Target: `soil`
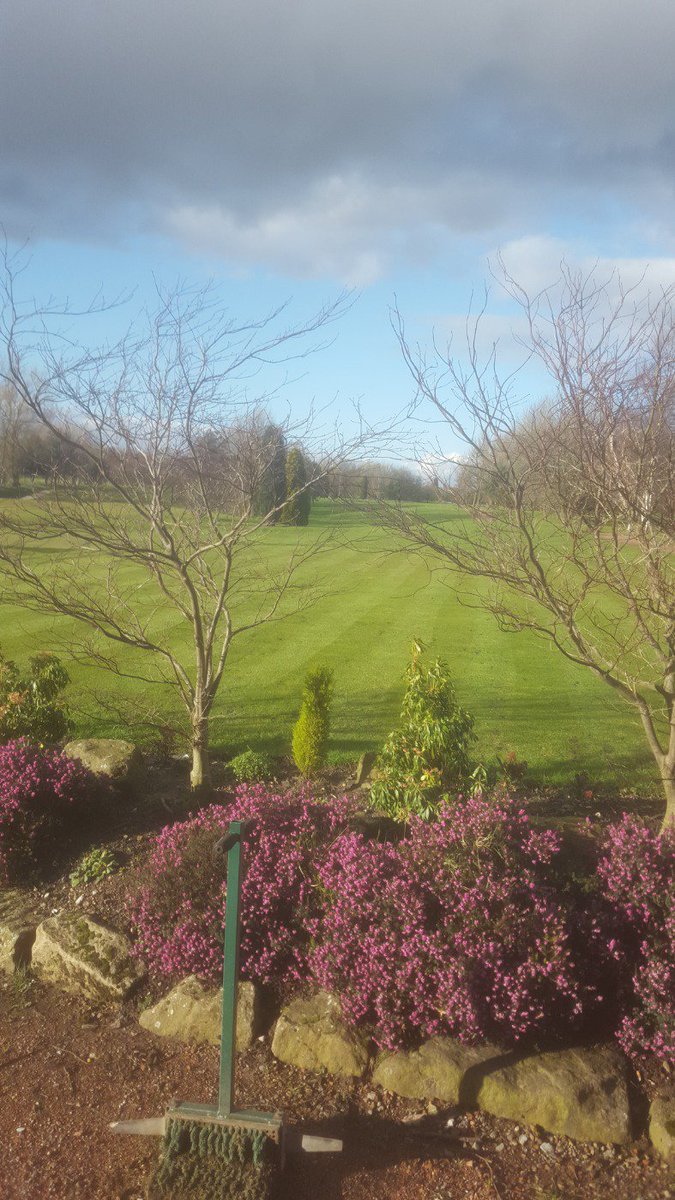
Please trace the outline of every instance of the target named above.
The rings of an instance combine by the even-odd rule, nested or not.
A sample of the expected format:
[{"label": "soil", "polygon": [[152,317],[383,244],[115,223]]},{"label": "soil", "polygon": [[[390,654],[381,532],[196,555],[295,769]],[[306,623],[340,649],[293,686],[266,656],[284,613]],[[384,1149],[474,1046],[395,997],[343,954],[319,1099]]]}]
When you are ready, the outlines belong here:
[{"label": "soil", "polygon": [[[237,1099],[242,1106],[283,1110],[292,1129],[344,1139],[342,1154],[291,1154],[279,1191],[279,1200],[582,1200],[675,1200],[675,1175],[651,1149],[645,1136],[625,1149],[583,1145],[481,1115],[441,1110],[392,1097],[369,1085],[303,1072],[279,1063],[271,1054],[269,1033],[238,1060]],[[0,1143],[6,1150],[0,1163],[1,1200],[140,1200],[158,1152],[158,1140],[113,1134],[111,1121],[161,1115],[173,1098],[212,1101],[218,1070],[217,1050],[160,1039],[138,1026],[138,1011],[166,990],[166,984],[152,984],[122,1006],[96,1008],[29,978],[17,976],[0,983]],[[185,787],[183,763],[156,764],[144,794],[107,805],[97,825],[58,846],[32,891],[34,906],[43,917],[73,906],[117,928],[124,928],[124,900],[152,836],[164,823],[187,816],[193,803]],[[625,809],[655,817],[659,804],[626,797],[600,801],[597,796],[530,792],[528,806],[538,822],[561,824],[601,811],[603,823]],[[121,869],[109,878],[74,889],[68,880],[71,869],[85,849],[104,844],[113,851]],[[327,792],[340,792],[348,781],[348,769],[330,771],[321,783]],[[217,799],[227,798],[228,782],[224,775]],[[284,786],[293,785],[289,770],[284,769]]]},{"label": "soil", "polygon": [[[342,1154],[291,1154],[280,1186],[279,1200],[547,1200],[665,1200],[675,1196],[675,1176],[642,1139],[627,1148],[589,1147],[477,1114],[461,1114],[391,1097],[368,1085],[304,1072],[281,1064],[270,1055],[269,1034],[238,1060],[237,1094],[240,1105],[284,1110],[288,1124],[305,1132],[344,1139]],[[148,1033],[137,1024],[137,1001],[100,1010],[34,981],[25,991],[7,980],[0,991],[0,1143],[6,1148],[0,1166],[0,1194],[4,1200],[140,1200],[159,1150],[157,1139],[115,1134],[109,1128],[111,1121],[161,1115],[173,1098],[211,1101],[218,1070],[217,1050],[186,1045]]]}]

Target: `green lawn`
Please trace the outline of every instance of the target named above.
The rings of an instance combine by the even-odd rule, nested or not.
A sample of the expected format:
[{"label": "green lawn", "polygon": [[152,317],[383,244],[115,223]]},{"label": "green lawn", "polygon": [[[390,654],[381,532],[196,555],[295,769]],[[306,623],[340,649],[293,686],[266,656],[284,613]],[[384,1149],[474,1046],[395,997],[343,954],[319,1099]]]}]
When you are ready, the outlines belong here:
[{"label": "green lawn", "polygon": [[[299,537],[311,539],[319,527],[335,528],[339,539],[329,552],[305,567],[305,583],[319,582],[324,595],[310,610],[244,635],[233,646],[213,723],[213,745],[232,753],[249,745],[277,753],[287,751],[304,673],[311,666],[326,664],[335,670],[335,701],[332,746],[333,759],[354,759],[364,750],[377,747],[396,720],[402,692],[402,677],[413,636],[449,662],[461,703],[475,714],[478,737],[477,754],[486,761],[512,750],[527,761],[540,782],[561,783],[583,770],[598,783],[657,791],[655,772],[636,717],[602,682],[566,661],[546,643],[526,634],[502,634],[490,616],[461,604],[438,575],[430,579],[419,560],[410,554],[389,554],[390,540],[358,516],[334,512],[328,502],[315,505],[309,530],[276,528],[266,531],[264,552],[271,562],[281,562]],[[133,703],[141,714],[148,699],[148,685],[116,678],[71,662],[71,703],[76,707],[78,734],[122,734],[134,738],[134,729],[100,713],[93,695],[96,691]],[[7,654],[20,658],[72,635],[68,621],[9,607],[0,610],[0,643]],[[174,613],[166,614],[165,633],[178,646],[183,633]],[[140,587],[137,601],[142,606],[151,603],[146,588]],[[128,653],[123,660],[130,669],[139,660]],[[104,570],[92,555],[91,571]]]}]

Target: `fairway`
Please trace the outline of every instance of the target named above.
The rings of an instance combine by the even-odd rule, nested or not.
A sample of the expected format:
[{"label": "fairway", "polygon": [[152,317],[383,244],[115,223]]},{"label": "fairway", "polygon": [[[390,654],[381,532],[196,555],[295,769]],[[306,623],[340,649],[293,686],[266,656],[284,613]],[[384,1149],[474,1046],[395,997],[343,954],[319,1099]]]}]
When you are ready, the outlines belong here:
[{"label": "fairway", "polygon": [[[438,574],[431,576],[415,555],[392,552],[391,536],[371,527],[363,516],[335,510],[328,501],[314,505],[309,529],[271,528],[265,531],[264,551],[271,562],[282,563],[299,540],[311,541],[321,529],[335,532],[335,543],[304,567],[303,585],[318,585],[321,597],[305,611],[242,635],[233,645],[213,718],[212,743],[219,752],[234,753],[249,746],[287,753],[304,675],[309,666],[326,665],[334,670],[335,695],[331,758],[335,761],[354,760],[363,750],[377,749],[396,720],[402,694],[402,678],[413,637],[422,638],[431,653],[448,661],[461,703],[476,716],[476,757],[487,763],[513,750],[540,783],[563,784],[585,770],[593,783],[657,792],[659,783],[636,716],[597,678],[563,659],[553,647],[527,633],[503,634],[489,615],[463,605]],[[79,735],[139,736],[133,725],[100,710],[95,693],[131,705],[140,718],[149,704],[169,705],[169,698],[157,688],[68,661],[72,682],[69,693]],[[66,620],[7,606],[0,610],[0,644],[6,654],[22,660],[35,650],[55,648],[65,657],[62,640],[74,642],[82,632]],[[180,645],[182,630],[172,611],[163,630],[174,645]],[[120,655],[126,669],[148,666],[142,656],[125,651]],[[139,571],[138,604],[151,603]],[[447,509],[425,506],[425,511],[447,514]],[[101,568],[92,557],[91,571]]]}]

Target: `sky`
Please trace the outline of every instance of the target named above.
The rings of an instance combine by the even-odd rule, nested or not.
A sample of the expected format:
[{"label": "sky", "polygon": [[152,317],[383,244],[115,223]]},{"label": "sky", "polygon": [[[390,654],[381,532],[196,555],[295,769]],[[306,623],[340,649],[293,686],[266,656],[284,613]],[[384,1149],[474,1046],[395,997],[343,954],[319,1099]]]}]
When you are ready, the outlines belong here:
[{"label": "sky", "polygon": [[[25,0],[0,6],[0,222],[12,246],[28,239],[31,262],[22,284],[36,296],[67,295],[79,303],[101,287],[108,296],[132,288],[131,312],[153,294],[155,283],[216,281],[232,314],[255,317],[286,300],[299,321],[347,287],[354,299],[324,351],[299,365],[286,385],[290,404],[316,401],[346,409],[356,400],[374,423],[404,408],[413,389],[390,325],[390,307],[397,304],[412,340],[461,339],[466,312],[489,284],[484,337],[498,337],[505,364],[517,362],[518,314],[490,272],[500,253],[514,276],[531,290],[555,282],[562,260],[658,287],[675,282],[675,5],[669,0],[569,0],[556,6],[535,0],[289,0],[179,0]],[[524,397],[544,395],[548,381],[530,365],[520,379]]]}]

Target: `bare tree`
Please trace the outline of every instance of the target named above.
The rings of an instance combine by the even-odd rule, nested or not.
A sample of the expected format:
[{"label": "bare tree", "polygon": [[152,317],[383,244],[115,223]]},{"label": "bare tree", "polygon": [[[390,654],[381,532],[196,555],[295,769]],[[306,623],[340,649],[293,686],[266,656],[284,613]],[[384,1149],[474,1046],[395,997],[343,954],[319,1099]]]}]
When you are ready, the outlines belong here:
[{"label": "bare tree", "polygon": [[[515,379],[498,373],[496,346],[484,356],[478,350],[480,319],[467,321],[466,350],[459,356],[435,343],[431,357],[409,343],[400,313],[394,313],[394,327],[417,388],[417,403],[426,401],[462,450],[463,463],[452,472],[446,494],[457,506],[450,522],[433,522],[408,509],[386,505],[381,516],[412,546],[460,573],[454,579],[464,600],[489,610],[504,631],[529,630],[552,642],[563,656],[593,672],[639,714],[647,743],[657,765],[667,803],[664,824],[675,821],[675,323],[673,289],[651,298],[642,287],[624,290],[618,277],[599,282],[594,273],[583,275],[563,264],[561,280],[552,288],[530,297],[504,269],[501,280],[524,314],[526,334],[520,339],[528,357],[538,360],[550,376],[552,399],[532,409],[514,396]],[[486,581],[471,595],[467,577]]]},{"label": "bare tree", "polygon": [[22,461],[22,435],[27,425],[28,410],[14,388],[10,384],[6,383],[0,387],[0,485],[18,487],[20,481]]},{"label": "bare tree", "polygon": [[[150,683],[171,684],[181,701],[191,730],[193,787],[209,782],[209,721],[233,640],[263,623],[279,619],[313,600],[315,592],[296,580],[297,572],[325,544],[322,536],[299,539],[280,568],[273,570],[266,548],[271,523],[285,499],[260,514],[254,504],[273,465],[277,445],[264,436],[266,394],[249,397],[254,377],[317,349],[311,340],[341,314],[344,297],[300,325],[286,326],[283,308],[250,323],[233,320],[210,288],[159,294],[158,307],[115,345],[96,352],[76,344],[69,331],[79,315],[54,305],[41,309],[17,301],[13,263],[6,257],[0,333],[7,359],[4,376],[38,424],[61,449],[46,489],[27,501],[0,509],[1,600],[66,615],[90,630],[77,649],[91,661]],[[314,469],[307,488],[370,437],[362,429],[347,443],[332,433],[330,451],[311,443]],[[147,670],[122,665],[113,651],[116,644],[145,654]],[[292,437],[311,438],[311,422],[291,427]]]}]

